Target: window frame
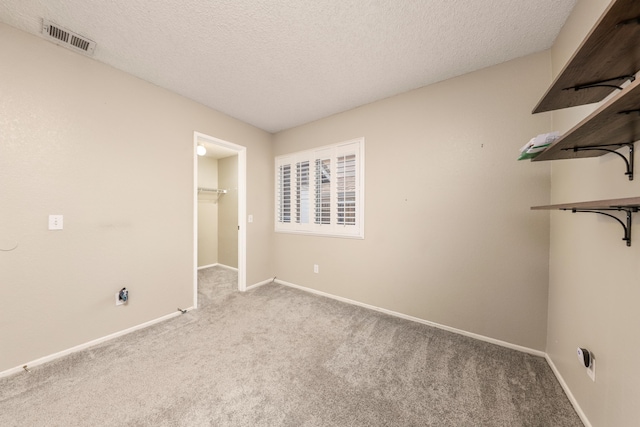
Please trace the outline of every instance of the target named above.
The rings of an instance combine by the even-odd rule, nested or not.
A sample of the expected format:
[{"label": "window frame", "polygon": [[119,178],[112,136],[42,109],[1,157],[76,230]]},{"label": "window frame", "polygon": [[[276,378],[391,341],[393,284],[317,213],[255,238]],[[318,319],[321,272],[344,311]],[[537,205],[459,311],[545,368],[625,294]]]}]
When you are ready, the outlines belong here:
[{"label": "window frame", "polygon": [[[364,137],[284,155],[275,156],[275,192],[274,232],[345,238],[364,239],[364,196],[365,190],[364,159]],[[339,206],[338,183],[344,184],[341,192],[343,196],[342,205]],[[329,223],[326,223],[327,214],[326,197],[328,188],[329,194]],[[320,194],[325,196],[322,200],[325,204],[321,211],[317,198]],[[338,160],[341,156],[343,160],[341,174],[338,174]],[[288,169],[288,180],[282,181],[282,172]],[[339,212],[342,213],[342,224],[338,224]],[[285,198],[287,198],[286,210],[281,216],[281,209],[285,208]],[[304,181],[298,183],[298,175],[302,176]],[[317,166],[319,160],[322,164],[321,169]]]}]

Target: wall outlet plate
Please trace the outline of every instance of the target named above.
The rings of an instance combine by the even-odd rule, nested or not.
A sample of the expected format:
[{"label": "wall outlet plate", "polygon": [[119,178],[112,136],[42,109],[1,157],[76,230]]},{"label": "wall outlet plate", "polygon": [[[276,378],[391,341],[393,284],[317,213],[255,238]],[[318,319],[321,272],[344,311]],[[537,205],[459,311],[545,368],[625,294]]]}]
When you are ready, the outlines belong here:
[{"label": "wall outlet plate", "polygon": [[124,305],[125,303],[125,301],[122,301],[119,297],[119,292],[116,292],[115,295],[115,305],[117,306]]},{"label": "wall outlet plate", "polygon": [[595,357],[594,359],[592,355],[591,363],[590,367],[586,369],[587,373],[591,380],[595,382],[595,376],[596,362]]},{"label": "wall outlet plate", "polygon": [[586,368],[586,372],[590,379],[595,382],[595,358],[592,352],[585,348],[577,347],[577,356],[580,364]]},{"label": "wall outlet plate", "polygon": [[577,355],[578,359],[582,365],[583,364],[587,369],[590,366],[591,362],[591,354],[589,350],[585,348],[582,348],[578,347],[577,350]]},{"label": "wall outlet plate", "polygon": [[49,215],[48,220],[48,229],[51,230],[62,230],[63,228],[63,215]]}]

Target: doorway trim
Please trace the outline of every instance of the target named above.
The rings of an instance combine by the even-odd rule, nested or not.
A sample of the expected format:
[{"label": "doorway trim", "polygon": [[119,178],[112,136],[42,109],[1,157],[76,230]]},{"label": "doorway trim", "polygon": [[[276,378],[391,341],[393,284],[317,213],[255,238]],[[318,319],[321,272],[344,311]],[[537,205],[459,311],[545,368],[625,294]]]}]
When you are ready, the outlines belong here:
[{"label": "doorway trim", "polygon": [[198,265],[197,267],[198,243],[198,157],[196,150],[198,143],[202,141],[230,149],[237,152],[238,156],[238,290],[242,292],[246,291],[246,213],[247,209],[246,204],[246,147],[217,138],[195,131],[194,134],[193,153],[194,165],[193,188],[194,202],[193,207],[194,215],[193,222],[194,243],[193,254],[193,265],[194,307],[197,308],[197,298],[198,292],[197,281]]}]

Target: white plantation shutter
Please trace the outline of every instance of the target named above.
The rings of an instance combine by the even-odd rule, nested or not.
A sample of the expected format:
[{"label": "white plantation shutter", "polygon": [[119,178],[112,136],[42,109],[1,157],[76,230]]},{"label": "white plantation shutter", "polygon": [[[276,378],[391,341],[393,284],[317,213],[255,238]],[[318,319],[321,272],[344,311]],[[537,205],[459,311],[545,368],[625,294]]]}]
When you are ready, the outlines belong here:
[{"label": "white plantation shutter", "polygon": [[315,224],[322,224],[329,225],[331,220],[330,213],[331,215],[331,203],[330,199],[331,191],[331,179],[330,158],[324,159],[315,159],[315,201],[314,205],[315,219]]},{"label": "white plantation shutter", "polygon": [[277,167],[278,178],[277,197],[278,199],[276,204],[278,209],[277,214],[278,221],[284,223],[289,223],[291,220],[291,164],[282,164]]},{"label": "white plantation shutter", "polygon": [[310,179],[309,160],[296,163],[296,223],[309,223],[309,200],[310,196],[309,191]]},{"label": "white plantation shutter", "polygon": [[282,156],[276,157],[276,231],[343,237],[364,238],[364,139],[355,140]]},{"label": "white plantation shutter", "polygon": [[337,157],[336,178],[337,176],[337,225],[356,225],[356,169],[355,154],[349,154],[347,155],[341,155]]}]

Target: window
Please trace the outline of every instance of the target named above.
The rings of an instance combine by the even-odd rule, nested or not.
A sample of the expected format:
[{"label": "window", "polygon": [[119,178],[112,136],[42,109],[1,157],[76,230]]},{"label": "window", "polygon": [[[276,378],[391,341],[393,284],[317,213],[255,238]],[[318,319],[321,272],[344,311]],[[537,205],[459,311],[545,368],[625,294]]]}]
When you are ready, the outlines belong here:
[{"label": "window", "polygon": [[275,231],[341,237],[364,238],[364,138],[353,140],[316,149],[280,156],[275,159],[276,173],[276,194]]}]

